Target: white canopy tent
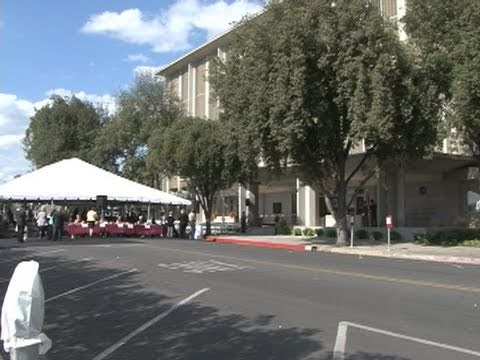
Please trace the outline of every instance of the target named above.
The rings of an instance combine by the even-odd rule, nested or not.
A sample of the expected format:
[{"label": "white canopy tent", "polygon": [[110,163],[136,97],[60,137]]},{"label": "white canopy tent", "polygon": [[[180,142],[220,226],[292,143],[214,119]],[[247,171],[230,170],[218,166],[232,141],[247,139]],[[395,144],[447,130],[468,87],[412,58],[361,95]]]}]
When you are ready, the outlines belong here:
[{"label": "white canopy tent", "polygon": [[71,158],[48,165],[0,185],[0,199],[7,200],[48,201],[95,201],[97,196],[101,195],[106,196],[109,201],[153,203],[154,204],[191,205],[190,201],[124,178],[90,164],[77,158]]}]

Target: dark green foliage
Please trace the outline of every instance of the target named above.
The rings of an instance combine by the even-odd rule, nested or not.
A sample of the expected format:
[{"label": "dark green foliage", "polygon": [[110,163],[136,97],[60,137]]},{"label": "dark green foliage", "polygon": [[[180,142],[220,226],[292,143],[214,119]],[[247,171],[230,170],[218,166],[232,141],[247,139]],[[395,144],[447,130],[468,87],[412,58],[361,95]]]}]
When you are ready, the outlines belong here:
[{"label": "dark green foliage", "polygon": [[394,230],[390,232],[390,238],[392,242],[398,242],[402,241],[403,238],[401,234],[398,232]]},{"label": "dark green foliage", "polygon": [[364,230],[365,229],[361,229],[356,231],[355,232],[355,238],[361,240],[369,239],[368,238],[368,231]]},{"label": "dark green foliage", "polygon": [[297,236],[302,236],[302,229],[298,228],[293,228],[292,231],[292,235]]},{"label": "dark green foliage", "polygon": [[81,100],[75,97],[69,98],[64,98],[54,94],[50,99],[51,103],[43,107],[32,116],[23,141],[27,159],[31,161],[35,167],[39,167],[72,157],[78,157],[90,162],[95,153],[95,139],[106,118],[105,112],[101,109],[97,109],[90,103]]},{"label": "dark green foliage", "polygon": [[174,99],[170,98],[166,90],[164,82],[150,75],[138,75],[131,86],[117,95],[117,110],[111,120],[106,124],[98,135],[95,143],[96,151],[94,155],[99,165],[106,164],[109,169],[119,173],[123,176],[152,186],[158,186],[158,173],[148,167],[146,158],[149,151],[148,143],[153,131],[161,131],[174,121],[181,113]]},{"label": "dark green foliage", "polygon": [[327,229],[325,233],[328,238],[336,238],[337,236],[337,230],[335,229],[330,229],[332,228],[328,229]]},{"label": "dark green foliage", "polygon": [[[338,243],[344,245],[348,236],[346,216],[348,206],[347,189],[354,174],[361,175],[366,182],[375,172],[375,159],[381,166],[384,160],[398,157],[421,156],[436,139],[438,104],[437,91],[414,63],[389,22],[385,21],[369,0],[337,0],[333,8],[330,0],[291,0],[270,3],[265,13],[236,28],[226,62],[217,61],[212,67],[211,81],[223,108],[222,121],[235,130],[232,142],[248,170],[261,159],[270,169],[277,170],[289,164],[296,165],[306,182],[313,185],[325,195],[328,207],[335,219],[339,230]],[[349,152],[364,139],[367,151],[358,166],[348,172],[346,164]]]},{"label": "dark green foliage", "polygon": [[278,231],[279,234],[282,235],[291,235],[292,233],[292,229],[285,224],[284,224],[282,225],[281,225]]},{"label": "dark green foliage", "polygon": [[478,90],[478,84],[480,80],[480,64],[478,60],[480,56],[480,0],[453,0],[449,1],[435,0],[409,0],[405,19],[407,32],[417,52],[418,59],[422,62],[425,71],[430,79],[435,82],[445,104],[446,116],[450,128],[455,128],[469,145],[473,143],[477,146],[472,148],[475,155],[480,157],[480,94]]},{"label": "dark green foliage", "polygon": [[413,235],[413,239],[415,243],[424,244],[428,244],[428,238],[426,233],[416,233]]},{"label": "dark green foliage", "polygon": [[382,232],[378,231],[372,231],[374,232],[370,233],[370,238],[373,240],[377,241],[382,240],[384,236]]},{"label": "dark green foliage", "polygon": [[302,232],[303,236],[309,237],[313,237],[316,236],[316,233],[314,229],[310,228],[304,228]]},{"label": "dark green foliage", "polygon": [[321,229],[317,229],[315,230],[318,237],[322,237],[324,235],[324,231]]},{"label": "dark green foliage", "polygon": [[210,221],[212,213],[214,199],[220,190],[230,187],[234,183],[233,169],[228,167],[225,149],[227,145],[225,138],[222,134],[223,129],[220,123],[199,118],[180,118],[167,127],[156,129],[150,138],[149,145],[148,163],[150,168],[166,175],[178,175],[187,179],[189,186],[198,198],[207,218],[207,234],[210,234]]}]

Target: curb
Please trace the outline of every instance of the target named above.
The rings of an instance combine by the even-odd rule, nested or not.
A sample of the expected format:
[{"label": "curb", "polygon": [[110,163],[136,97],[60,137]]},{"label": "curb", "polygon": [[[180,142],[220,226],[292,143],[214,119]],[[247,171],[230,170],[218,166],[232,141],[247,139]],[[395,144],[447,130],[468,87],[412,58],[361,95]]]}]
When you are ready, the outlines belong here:
[{"label": "curb", "polygon": [[312,245],[290,244],[277,243],[247,240],[238,238],[208,236],[204,241],[221,243],[234,244],[244,246],[249,246],[296,251],[319,252],[346,255],[378,257],[399,259],[408,260],[427,261],[431,262],[470,265],[480,265],[480,258],[475,258],[455,256],[435,255],[400,254],[399,253],[382,251],[383,252],[373,252],[358,250],[354,250],[331,247],[329,247],[322,245]]},{"label": "curb", "polygon": [[287,244],[267,242],[255,241],[233,238],[229,238],[215,237],[209,236],[203,241],[209,242],[226,243],[239,245],[246,246],[251,246],[268,248],[289,250],[296,251],[306,251],[306,245],[291,244]]}]

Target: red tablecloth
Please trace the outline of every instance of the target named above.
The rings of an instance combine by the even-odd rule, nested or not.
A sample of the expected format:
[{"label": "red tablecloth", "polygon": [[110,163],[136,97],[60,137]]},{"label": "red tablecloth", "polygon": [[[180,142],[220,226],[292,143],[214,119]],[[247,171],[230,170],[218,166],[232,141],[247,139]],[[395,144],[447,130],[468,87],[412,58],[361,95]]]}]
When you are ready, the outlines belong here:
[{"label": "red tablecloth", "polygon": [[[130,225],[126,224],[122,225],[112,224],[106,224],[103,226],[96,224],[94,228],[93,234],[96,236],[106,235],[113,236],[162,236],[164,232],[163,225]],[[89,227],[85,224],[68,224],[65,229],[65,230],[68,235],[81,236],[89,236]]]}]

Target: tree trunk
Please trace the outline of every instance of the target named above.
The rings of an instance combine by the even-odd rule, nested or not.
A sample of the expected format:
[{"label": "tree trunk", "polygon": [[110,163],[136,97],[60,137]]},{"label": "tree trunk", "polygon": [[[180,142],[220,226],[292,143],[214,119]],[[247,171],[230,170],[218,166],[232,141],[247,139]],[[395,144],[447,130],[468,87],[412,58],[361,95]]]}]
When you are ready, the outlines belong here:
[{"label": "tree trunk", "polygon": [[346,215],[347,217],[347,207],[346,202],[347,188],[346,190],[347,185],[345,179],[340,179],[337,189],[337,207],[334,216],[336,222],[337,230],[337,239],[336,246],[345,246],[348,240],[348,229]]},{"label": "tree trunk", "polygon": [[206,201],[206,205],[204,209],[205,213],[206,221],[206,230],[205,235],[208,236],[211,234],[211,217],[212,211],[213,199],[207,199]]}]

